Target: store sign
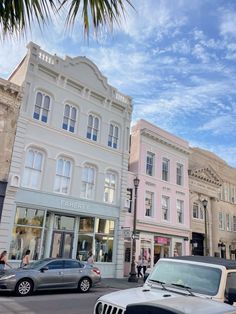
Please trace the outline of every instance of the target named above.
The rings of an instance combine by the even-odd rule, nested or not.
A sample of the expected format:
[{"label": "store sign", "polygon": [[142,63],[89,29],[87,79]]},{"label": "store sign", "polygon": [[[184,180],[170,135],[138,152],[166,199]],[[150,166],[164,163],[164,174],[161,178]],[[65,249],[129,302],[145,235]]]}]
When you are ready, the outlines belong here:
[{"label": "store sign", "polygon": [[170,239],[165,237],[155,236],[154,239],[155,244],[169,245],[170,241]]}]

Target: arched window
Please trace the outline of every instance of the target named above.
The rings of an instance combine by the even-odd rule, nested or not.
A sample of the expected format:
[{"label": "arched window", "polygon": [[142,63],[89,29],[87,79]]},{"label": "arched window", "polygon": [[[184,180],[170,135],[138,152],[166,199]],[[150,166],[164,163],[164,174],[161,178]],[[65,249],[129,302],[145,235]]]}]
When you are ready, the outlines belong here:
[{"label": "arched window", "polygon": [[27,151],[26,156],[24,170],[22,184],[22,186],[34,189],[40,189],[41,182],[42,178],[42,170],[44,153],[39,150],[33,148],[29,148]]},{"label": "arched window", "polygon": [[75,128],[77,112],[76,108],[73,106],[66,104],[65,106],[63,120],[62,128],[68,131],[73,133],[75,132]]},{"label": "arched window", "polygon": [[95,191],[95,183],[96,173],[96,169],[94,166],[90,165],[85,165],[83,169],[82,170],[82,180],[81,197],[83,198],[90,199],[94,199]]},{"label": "arched window", "polygon": [[114,204],[116,200],[116,194],[117,178],[116,174],[114,172],[108,171],[110,172],[107,172],[105,177],[104,194],[104,202]]},{"label": "arched window", "polygon": [[59,157],[57,161],[56,170],[56,174],[54,188],[54,192],[66,194],[68,194],[70,186],[72,169],[72,165],[71,161],[65,158],[61,157]]},{"label": "arched window", "polygon": [[49,96],[41,92],[37,92],[36,99],[35,107],[34,111],[33,118],[41,121],[47,123],[48,119],[49,112],[50,108],[50,104],[51,100]]},{"label": "arched window", "polygon": [[97,116],[90,114],[88,119],[87,134],[87,138],[93,140],[93,141],[97,141],[98,140],[99,124],[99,118]]},{"label": "arched window", "polygon": [[119,131],[119,130],[118,126],[112,123],[111,122],[109,129],[108,142],[108,146],[109,146],[116,149],[118,148]]}]

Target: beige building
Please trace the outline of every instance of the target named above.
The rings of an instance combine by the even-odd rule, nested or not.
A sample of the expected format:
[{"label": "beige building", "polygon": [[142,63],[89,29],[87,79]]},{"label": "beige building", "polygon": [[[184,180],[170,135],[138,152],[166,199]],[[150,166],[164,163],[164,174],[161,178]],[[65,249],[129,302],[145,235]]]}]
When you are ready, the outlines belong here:
[{"label": "beige building", "polygon": [[8,180],[8,177],[13,145],[15,136],[17,119],[19,111],[20,106],[21,94],[20,87],[6,80],[0,78],[0,222],[2,217],[2,211],[6,188]]},{"label": "beige building", "polygon": [[[208,151],[198,148],[193,148],[192,147],[189,162],[190,205],[191,213],[191,221],[192,237],[191,244],[192,254],[197,255],[207,255],[223,257],[235,259],[236,239],[236,169],[231,167],[224,161],[214,154]],[[204,200],[208,201],[204,204]]]}]

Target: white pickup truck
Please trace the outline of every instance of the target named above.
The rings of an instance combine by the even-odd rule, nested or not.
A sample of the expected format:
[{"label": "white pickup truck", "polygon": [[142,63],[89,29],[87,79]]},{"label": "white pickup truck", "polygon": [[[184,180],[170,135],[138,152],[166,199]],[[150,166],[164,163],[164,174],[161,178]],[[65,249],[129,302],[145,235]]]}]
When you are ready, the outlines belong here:
[{"label": "white pickup truck", "polygon": [[135,313],[150,314],[154,313],[159,314],[165,313],[171,314],[177,313],[181,314],[196,313],[206,314],[225,313],[236,313],[236,308],[230,305],[236,302],[236,261],[222,259],[213,257],[193,256],[181,256],[183,257],[164,258],[160,259],[155,266],[142,287],[128,289],[111,293],[103,296],[98,299],[94,308],[94,314],[131,314]]}]

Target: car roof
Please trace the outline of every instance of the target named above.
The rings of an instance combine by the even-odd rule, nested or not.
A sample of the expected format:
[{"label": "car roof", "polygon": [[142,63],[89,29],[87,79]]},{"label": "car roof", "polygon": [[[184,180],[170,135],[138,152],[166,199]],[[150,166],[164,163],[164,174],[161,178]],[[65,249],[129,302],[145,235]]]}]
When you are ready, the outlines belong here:
[{"label": "car roof", "polygon": [[168,257],[168,259],[173,260],[179,260],[195,262],[211,264],[223,266],[227,269],[236,269],[236,261],[227,259],[214,257],[208,256],[198,256],[194,255],[196,256],[184,256]]}]

